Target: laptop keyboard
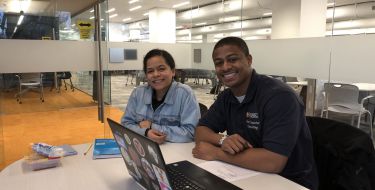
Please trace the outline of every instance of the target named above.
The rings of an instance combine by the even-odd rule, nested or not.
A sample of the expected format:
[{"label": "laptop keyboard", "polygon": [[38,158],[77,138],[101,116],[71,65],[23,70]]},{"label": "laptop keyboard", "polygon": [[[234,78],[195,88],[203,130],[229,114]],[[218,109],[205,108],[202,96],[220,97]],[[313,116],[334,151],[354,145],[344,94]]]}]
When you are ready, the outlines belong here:
[{"label": "laptop keyboard", "polygon": [[179,171],[171,167],[166,166],[168,167],[167,168],[168,176],[170,177],[172,185],[172,189],[175,190],[204,190],[205,188],[189,179],[188,177],[183,174]]}]

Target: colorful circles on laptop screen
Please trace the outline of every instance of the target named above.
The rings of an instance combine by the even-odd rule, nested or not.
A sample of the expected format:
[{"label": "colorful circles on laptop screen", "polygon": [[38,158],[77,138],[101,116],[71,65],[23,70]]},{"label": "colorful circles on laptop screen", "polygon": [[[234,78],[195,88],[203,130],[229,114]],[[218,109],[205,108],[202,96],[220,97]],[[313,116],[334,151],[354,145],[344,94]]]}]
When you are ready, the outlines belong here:
[{"label": "colorful circles on laptop screen", "polygon": [[166,189],[164,188],[162,187],[164,186],[168,186],[166,187],[170,186],[169,182],[166,175],[165,171],[157,166],[153,164],[152,165],[152,166],[154,170],[156,176],[158,180],[159,184],[162,188],[162,189]]},{"label": "colorful circles on laptop screen", "polygon": [[159,164],[159,160],[158,155],[157,156],[155,149],[154,151],[154,147],[153,149],[150,145],[147,146],[148,150],[149,156],[150,154],[153,160],[156,164]]},{"label": "colorful circles on laptop screen", "polygon": [[160,190],[159,185],[157,185],[154,183],[152,183],[153,188],[156,190]]},{"label": "colorful circles on laptop screen", "polygon": [[131,160],[133,160],[133,161],[137,166],[141,166],[141,162],[139,156],[132,147],[129,147],[128,149]]},{"label": "colorful circles on laptop screen", "polygon": [[116,140],[117,143],[122,147],[126,148],[125,142],[124,142],[123,138],[121,138],[118,134],[114,134],[114,136]]},{"label": "colorful circles on laptop screen", "polygon": [[151,179],[154,180],[156,179],[156,177],[152,168],[148,161],[146,159],[142,158],[141,160],[143,168]]},{"label": "colorful circles on laptop screen", "polygon": [[133,141],[135,149],[136,149],[140,156],[141,155],[143,157],[145,156],[145,152],[143,147],[142,145],[137,138],[133,138]]},{"label": "colorful circles on laptop screen", "polygon": [[134,170],[136,174],[134,177],[135,177],[139,180],[142,179],[141,174],[138,168],[135,164],[133,164]]},{"label": "colorful circles on laptop screen", "polygon": [[120,151],[121,151],[123,157],[128,165],[132,165],[133,163],[133,162],[129,156],[128,152],[122,147],[120,147]]},{"label": "colorful circles on laptop screen", "polygon": [[128,135],[126,134],[124,134],[124,137],[126,141],[129,145],[131,145],[131,141]]}]

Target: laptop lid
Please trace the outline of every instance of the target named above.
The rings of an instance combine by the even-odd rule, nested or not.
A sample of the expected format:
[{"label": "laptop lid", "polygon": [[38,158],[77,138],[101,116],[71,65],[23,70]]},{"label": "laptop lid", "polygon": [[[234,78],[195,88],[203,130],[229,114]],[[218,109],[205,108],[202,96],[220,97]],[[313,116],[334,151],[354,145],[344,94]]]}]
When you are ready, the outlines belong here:
[{"label": "laptop lid", "polygon": [[116,122],[108,118],[106,118],[112,131],[114,137],[120,148],[121,153],[126,165],[128,171],[131,176],[141,185],[147,189],[154,190],[172,190],[171,185],[166,172],[166,167],[165,162],[158,144],[144,136],[138,134]]}]

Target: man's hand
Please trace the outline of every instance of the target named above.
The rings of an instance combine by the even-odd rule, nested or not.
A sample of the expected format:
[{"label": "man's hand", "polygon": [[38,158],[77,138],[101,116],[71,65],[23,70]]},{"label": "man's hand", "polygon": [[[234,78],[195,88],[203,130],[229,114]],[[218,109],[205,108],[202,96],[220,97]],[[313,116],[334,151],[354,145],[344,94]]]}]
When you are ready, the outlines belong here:
[{"label": "man's hand", "polygon": [[140,128],[150,128],[151,124],[152,124],[151,121],[147,120],[144,120],[139,123]]},{"label": "man's hand", "polygon": [[192,153],[195,158],[197,158],[205,160],[216,160],[218,151],[221,151],[220,148],[217,147],[209,143],[202,141],[200,143],[199,141],[193,149],[192,148]]},{"label": "man's hand", "polygon": [[158,131],[154,129],[150,129],[147,133],[147,135],[146,136],[157,143],[160,144],[164,143],[166,140],[166,136],[165,134]]},{"label": "man's hand", "polygon": [[233,134],[224,139],[224,140],[221,146],[221,149],[226,152],[233,155],[243,151],[244,150],[248,148],[252,148],[252,145],[238,134]]}]

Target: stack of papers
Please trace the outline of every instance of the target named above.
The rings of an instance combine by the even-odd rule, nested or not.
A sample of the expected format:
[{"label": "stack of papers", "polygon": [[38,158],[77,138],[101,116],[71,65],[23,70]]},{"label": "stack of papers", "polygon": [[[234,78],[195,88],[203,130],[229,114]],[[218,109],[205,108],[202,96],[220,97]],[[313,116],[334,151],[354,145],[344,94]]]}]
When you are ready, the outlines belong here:
[{"label": "stack of papers", "polygon": [[113,139],[95,139],[94,146],[93,155],[93,159],[110,158],[117,158],[121,157],[120,149],[119,148],[115,140]]},{"label": "stack of papers", "polygon": [[227,181],[231,182],[251,177],[260,174],[260,173],[255,171],[243,168],[230,164],[218,161],[208,161],[198,164],[196,164],[200,167],[221,178]]}]

